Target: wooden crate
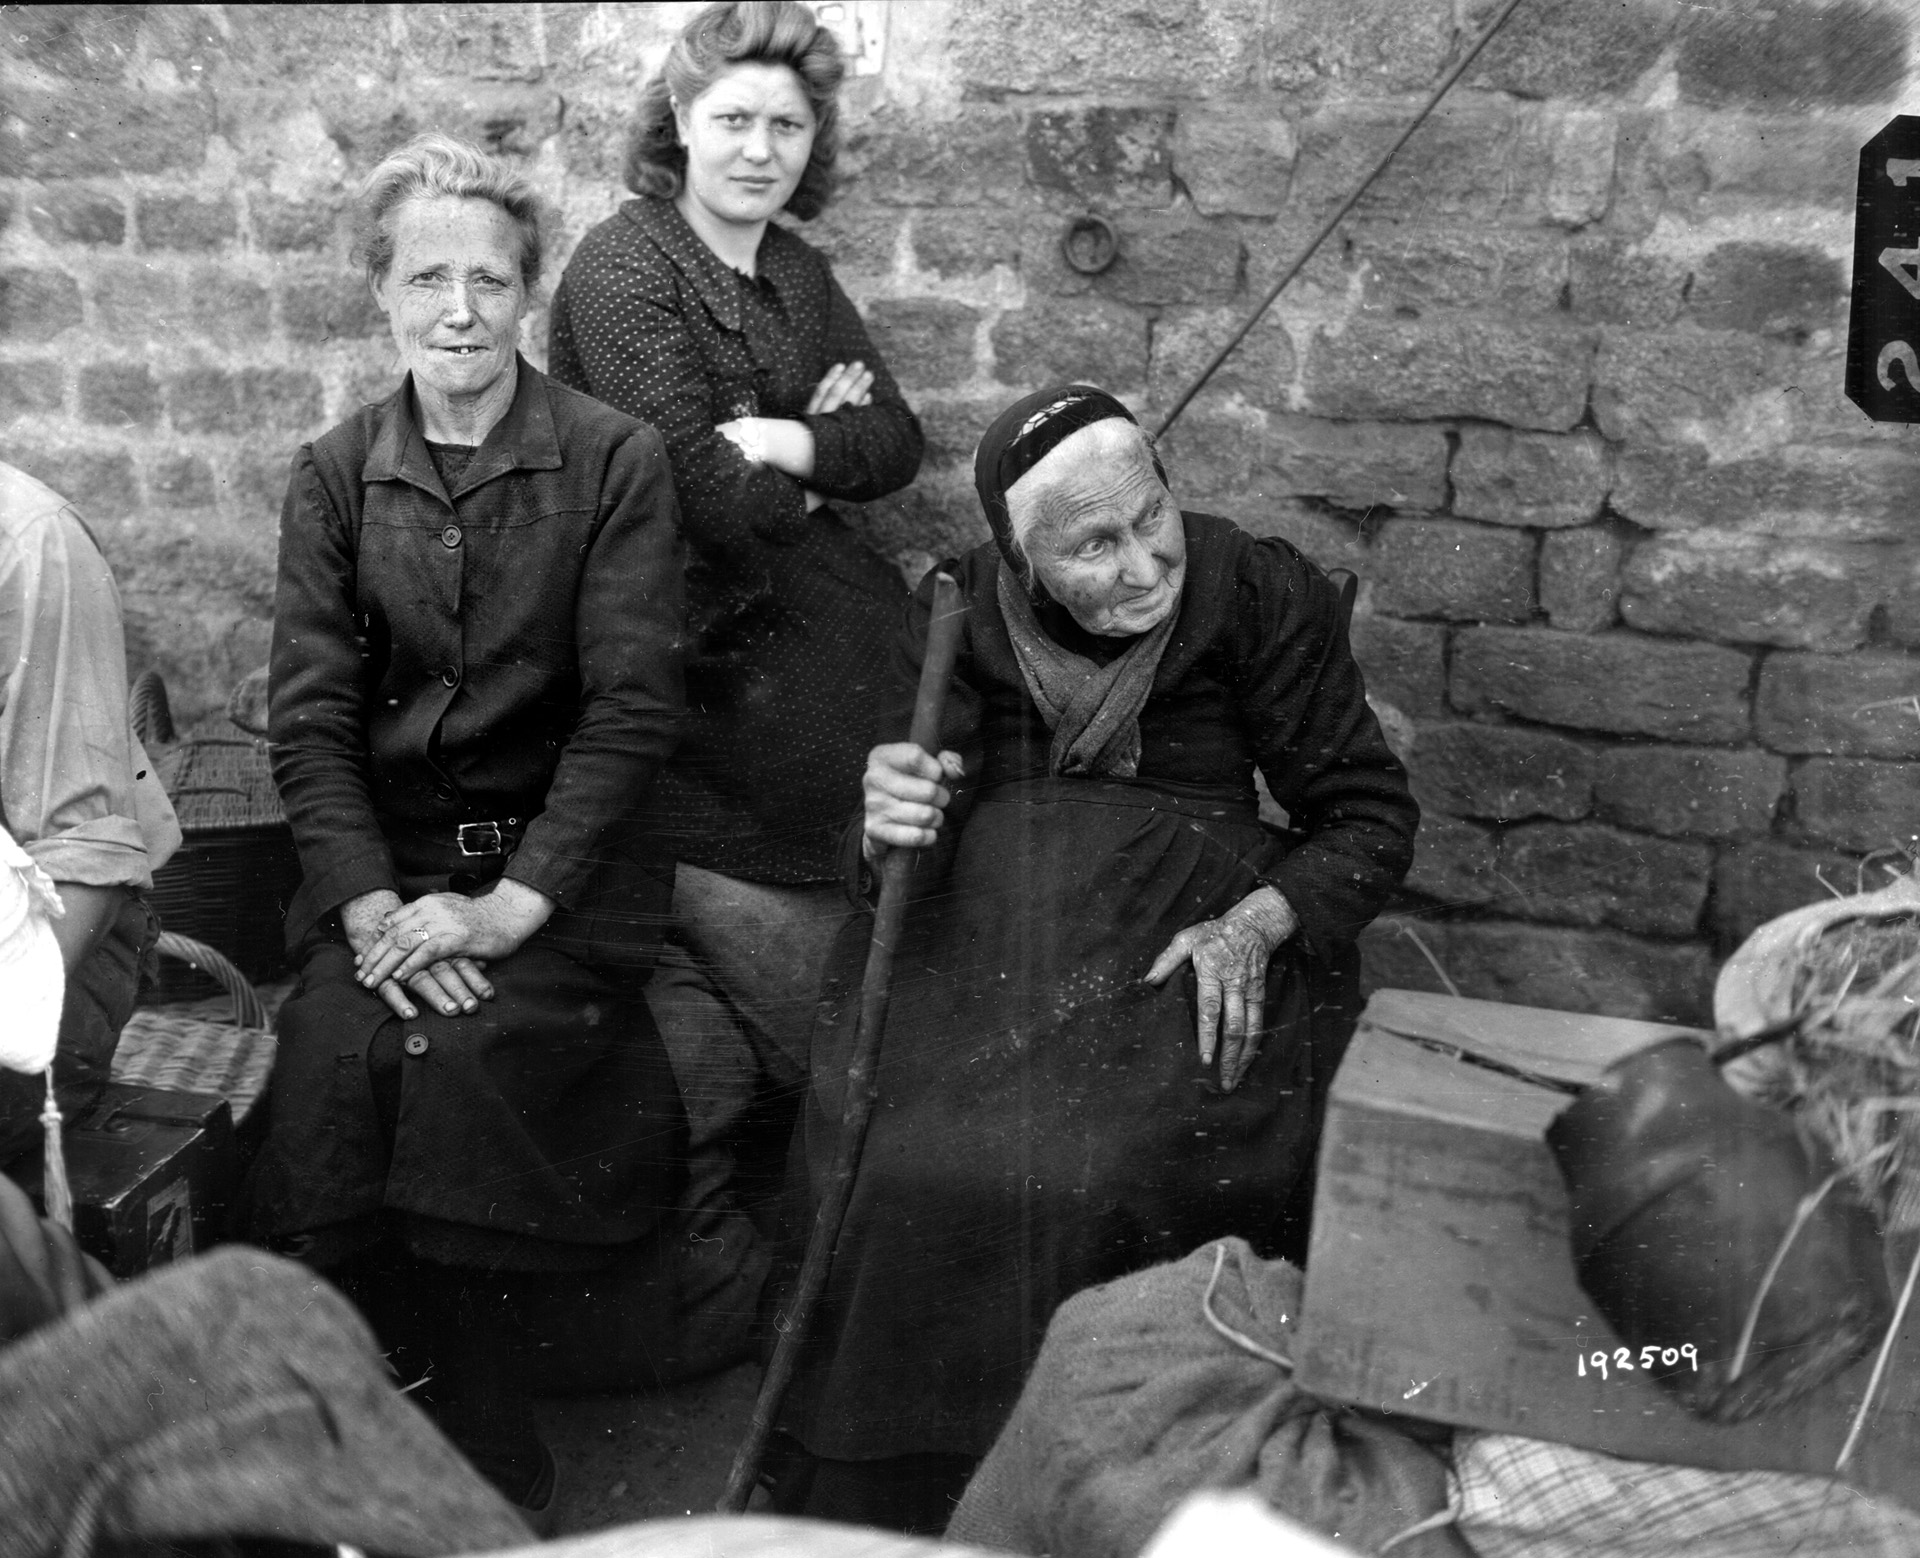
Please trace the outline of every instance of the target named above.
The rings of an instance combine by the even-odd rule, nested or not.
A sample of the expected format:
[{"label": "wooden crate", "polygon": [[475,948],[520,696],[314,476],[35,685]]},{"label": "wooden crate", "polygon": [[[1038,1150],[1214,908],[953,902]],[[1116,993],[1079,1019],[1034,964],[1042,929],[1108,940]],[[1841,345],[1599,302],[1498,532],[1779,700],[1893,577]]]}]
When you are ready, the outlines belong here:
[{"label": "wooden crate", "polygon": [[[1451,1424],[1554,1440],[1634,1459],[1707,1467],[1830,1474],[1872,1366],[1871,1356],[1815,1393],[1748,1423],[1718,1427],[1695,1419],[1642,1371],[1580,1369],[1581,1358],[1622,1346],[1578,1286],[1568,1239],[1568,1200],[1543,1132],[1570,1096],[1493,1068],[1588,1082],[1612,1061],[1689,1029],[1384,989],[1373,996],[1333,1086],[1321,1153],[1313,1235],[1295,1357],[1299,1385],[1329,1399]],[[1847,1481],[1920,1509],[1920,1316],[1910,1315],[1869,1426],[1848,1468]],[[1703,1339],[1675,1336],[1673,1347]]]}]

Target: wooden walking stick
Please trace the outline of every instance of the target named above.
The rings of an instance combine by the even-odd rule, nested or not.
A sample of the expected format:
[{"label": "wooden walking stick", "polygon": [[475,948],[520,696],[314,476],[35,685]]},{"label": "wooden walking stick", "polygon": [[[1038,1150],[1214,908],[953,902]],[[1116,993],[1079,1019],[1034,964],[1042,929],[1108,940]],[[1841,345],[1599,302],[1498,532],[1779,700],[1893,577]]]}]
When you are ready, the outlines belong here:
[{"label": "wooden walking stick", "polygon": [[[766,1443],[793,1374],[811,1317],[824,1288],[850,1196],[876,1094],[877,1066],[889,999],[893,958],[905,914],[908,883],[915,851],[894,847],[880,860],[880,883],[835,1159],[811,1230],[785,1330],[779,1334],[747,1431],[734,1459],[725,1492],[716,1507],[719,1513],[743,1513],[757,1478]],[[942,712],[965,612],[956,583],[947,573],[936,574],[934,595],[910,738],[928,753],[938,753]]]}]

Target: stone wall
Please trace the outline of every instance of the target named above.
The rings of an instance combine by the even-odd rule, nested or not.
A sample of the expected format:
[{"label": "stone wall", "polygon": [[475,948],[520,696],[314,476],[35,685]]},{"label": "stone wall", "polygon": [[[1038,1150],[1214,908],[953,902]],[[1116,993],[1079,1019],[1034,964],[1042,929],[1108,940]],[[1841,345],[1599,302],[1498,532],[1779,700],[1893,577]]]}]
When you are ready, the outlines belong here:
[{"label": "stone wall", "polygon": [[[1840,394],[1857,148],[1896,111],[1920,112],[1918,0],[1786,0],[1706,7],[1665,0],[1525,0],[1506,31],[1185,415],[1167,443],[1175,486],[1189,506],[1218,510],[1364,579],[1353,632],[1373,689],[1413,720],[1413,765],[1428,814],[1406,903],[1369,938],[1375,978],[1434,986],[1429,953],[1465,992],[1631,1014],[1700,1015],[1717,955],[1768,914],[1855,881],[1860,858],[1920,830],[1920,436],[1868,423]],[[160,665],[188,714],[209,712],[264,655],[278,498],[290,449],[391,384],[395,357],[346,258],[343,207],[353,177],[418,127],[452,128],[525,162],[566,212],[560,252],[616,204],[621,127],[634,94],[689,5],[11,7],[0,14],[0,451],[82,502],[122,578],[136,665]],[[1061,374],[1098,379],[1157,419],[1399,128],[1495,5],[1484,0],[919,0],[843,8],[880,41],[879,71],[849,80],[843,194],[808,234],[830,252],[928,426],[931,457],[914,489],[865,512],[875,540],[910,566],[976,538],[966,463],[980,426],[1011,395]],[[1063,262],[1065,224],[1089,211],[1113,224],[1119,258],[1093,277]]]}]

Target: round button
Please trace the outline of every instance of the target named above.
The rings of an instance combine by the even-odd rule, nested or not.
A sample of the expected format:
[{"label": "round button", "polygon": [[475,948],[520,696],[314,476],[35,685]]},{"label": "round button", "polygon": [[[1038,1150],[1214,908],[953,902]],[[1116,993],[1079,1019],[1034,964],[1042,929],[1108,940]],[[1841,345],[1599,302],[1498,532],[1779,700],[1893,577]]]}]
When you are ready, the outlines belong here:
[{"label": "round button", "polygon": [[462,532],[460,527],[456,525],[447,525],[440,534],[443,545],[450,549],[455,548],[459,545],[462,539]]},{"label": "round button", "polygon": [[403,1049],[408,1056],[417,1058],[423,1056],[428,1052],[430,1045],[428,1037],[421,1033],[413,1033],[406,1036],[403,1045]]},{"label": "round button", "polygon": [[433,792],[436,798],[444,802],[452,802],[457,796],[452,786],[442,783],[435,786]]},{"label": "round button", "polygon": [[460,673],[457,667],[448,666],[441,674],[441,679],[447,687],[452,688],[457,686],[460,680]]}]

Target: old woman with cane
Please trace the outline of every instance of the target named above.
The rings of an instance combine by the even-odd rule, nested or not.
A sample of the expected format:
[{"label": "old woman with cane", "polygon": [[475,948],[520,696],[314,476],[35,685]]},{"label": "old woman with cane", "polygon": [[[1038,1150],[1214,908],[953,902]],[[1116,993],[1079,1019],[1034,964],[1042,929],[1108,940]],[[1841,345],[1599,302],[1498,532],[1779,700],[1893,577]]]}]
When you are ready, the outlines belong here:
[{"label": "old woman with cane", "polygon": [[[1289,544],[1177,506],[1152,443],[1121,402],[1088,385],[1060,385],[1023,398],[996,418],[977,450],[974,479],[994,539],[950,565],[968,609],[937,753],[890,741],[870,753],[858,850],[863,877],[894,850],[916,852],[877,1077],[878,1101],[826,1287],[782,1422],[771,1475],[776,1509],[935,1532],[1014,1401],[1055,1305],[1076,1290],[1234,1232],[1272,1253],[1301,1247],[1296,1197],[1311,1160],[1324,1092],[1359,1009],[1355,940],[1408,866],[1418,810],[1367,706],[1336,587]],[[865,946],[858,924],[842,935],[824,987],[797,1159],[817,1200],[831,1174]],[[932,581],[917,594],[894,660],[899,731],[925,648]],[[1255,767],[1290,818],[1284,833],[1257,820]]]}]

